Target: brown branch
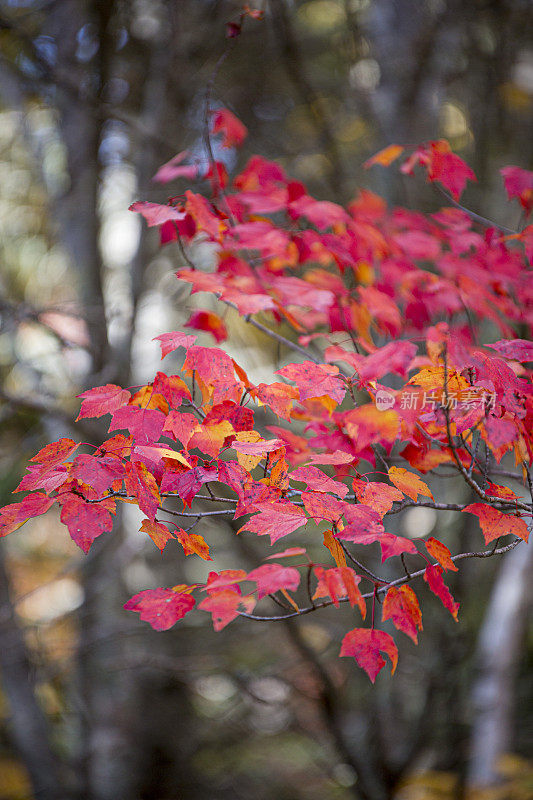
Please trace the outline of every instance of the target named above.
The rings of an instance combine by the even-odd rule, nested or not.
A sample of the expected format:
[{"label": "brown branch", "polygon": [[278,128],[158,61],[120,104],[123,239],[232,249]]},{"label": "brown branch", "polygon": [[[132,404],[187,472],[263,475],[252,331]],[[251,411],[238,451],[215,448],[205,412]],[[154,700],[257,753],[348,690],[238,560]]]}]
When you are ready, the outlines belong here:
[{"label": "brown branch", "polygon": [[[251,614],[244,612],[239,612],[240,616],[256,621],[265,622],[276,622],[304,615],[329,606],[334,605],[333,600],[328,600],[308,607],[300,608],[298,612],[293,612],[287,615],[273,616],[262,616]],[[513,549],[524,540],[516,538],[510,543],[495,550],[472,552],[465,552],[450,557],[453,562],[474,558],[487,558],[505,553]],[[424,574],[427,567],[404,576],[388,583],[387,585],[377,588],[376,594],[381,594],[387,591],[391,587],[402,585]],[[363,599],[368,599],[374,597],[374,591],[362,594]],[[349,598],[337,598],[338,603],[348,602]],[[438,566],[437,562],[431,566]]]},{"label": "brown branch", "polygon": [[453,206],[467,214],[473,220],[486,227],[491,227],[496,228],[509,235],[516,235],[518,231],[499,224],[473,211],[462,205],[457,201],[447,192],[443,188],[437,184],[432,184]]}]

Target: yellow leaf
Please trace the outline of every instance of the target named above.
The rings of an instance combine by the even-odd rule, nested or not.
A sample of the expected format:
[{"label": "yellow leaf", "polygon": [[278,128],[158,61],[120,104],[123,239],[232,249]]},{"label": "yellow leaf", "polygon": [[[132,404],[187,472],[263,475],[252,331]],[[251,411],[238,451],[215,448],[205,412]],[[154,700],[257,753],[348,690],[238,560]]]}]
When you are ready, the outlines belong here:
[{"label": "yellow leaf", "polygon": [[[323,542],[326,548],[328,549],[336,563],[337,567],[343,567],[347,566],[346,557],[344,552],[341,546],[334,536],[332,530],[325,530],[323,537]],[[339,522],[338,527],[342,530],[343,525]]]},{"label": "yellow leaf", "polygon": [[388,474],[391,481],[397,488],[416,502],[419,493],[434,499],[432,494],[427,484],[420,479],[417,475],[403,468],[398,468],[393,466],[389,468]]}]

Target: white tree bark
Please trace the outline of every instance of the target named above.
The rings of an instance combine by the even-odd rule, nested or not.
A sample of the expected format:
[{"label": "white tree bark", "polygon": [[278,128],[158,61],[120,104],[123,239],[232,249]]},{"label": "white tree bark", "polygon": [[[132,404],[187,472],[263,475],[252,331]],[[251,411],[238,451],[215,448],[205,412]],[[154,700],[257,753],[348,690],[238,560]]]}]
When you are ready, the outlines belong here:
[{"label": "white tree bark", "polygon": [[498,782],[498,762],[502,755],[511,751],[513,746],[513,713],[515,680],[520,661],[532,594],[531,588],[533,576],[533,546],[520,545],[506,556],[495,582],[491,598],[479,636],[477,648],[477,676],[473,682],[472,701],[474,718],[471,735],[471,754],[466,786],[471,790],[487,787]]}]

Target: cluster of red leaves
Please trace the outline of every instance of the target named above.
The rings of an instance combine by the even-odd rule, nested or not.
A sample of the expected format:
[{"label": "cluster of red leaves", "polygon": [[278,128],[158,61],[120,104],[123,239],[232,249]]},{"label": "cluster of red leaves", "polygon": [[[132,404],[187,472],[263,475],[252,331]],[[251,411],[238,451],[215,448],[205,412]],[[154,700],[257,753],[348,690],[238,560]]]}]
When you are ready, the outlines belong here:
[{"label": "cluster of red leaves", "polygon": [[[518,466],[530,464],[533,452],[532,343],[514,337],[517,324],[530,330],[533,323],[533,280],[521,244],[502,237],[495,228],[479,233],[465,212],[451,207],[427,216],[400,208],[389,210],[379,197],[364,190],[346,207],[311,197],[303,184],[288,178],[280,166],[255,155],[230,184],[224,164],[186,164],[188,153],[181,153],[159,170],[155,180],[206,179],[213,184],[214,200],[189,190],[166,205],[138,201],[131,208],[159,230],[162,246],[175,240],[183,250],[199,239],[217,245],[217,265],[212,273],[195,269],[191,262],[176,275],[196,292],[209,292],[244,315],[263,314],[265,323],[289,325],[299,335],[296,360],[276,370],[277,380],[256,385],[224,350],[195,344],[196,335],[174,332],[158,336],[163,358],[177,350],[185,354],[180,376],[158,372],[153,381],[134,393],[113,384],[83,392],[79,419],[110,416],[110,436],[93,453],[82,452],[70,438],[48,445],[35,456],[17,490],[30,493],[0,511],[0,536],[9,533],[56,504],[73,540],[87,553],[95,538],[111,530],[117,502],[135,502],[146,517],[141,527],[161,550],[176,538],[186,554],[212,561],[208,543],[194,530],[210,502],[215,515],[246,518],[240,529],[276,542],[302,529],[325,545],[323,563],[315,563],[302,547],[292,547],[267,558],[297,559],[293,567],[269,562],[247,573],[239,569],[208,572],[205,583],[143,590],[125,604],[158,630],[168,629],[195,606],[210,613],[217,631],[240,615],[252,616],[257,601],[278,592],[290,615],[298,616],[305,601],[315,608],[349,601],[365,620],[368,600],[372,601],[372,627],[355,627],[343,639],[341,656],[353,656],[374,682],[387,654],[395,668],[399,653],[390,634],[375,627],[375,597],[383,595],[382,616],[415,642],[423,624],[418,599],[403,569],[396,580],[377,579],[360,561],[368,547],[380,546],[382,562],[409,554],[423,565],[424,582],[456,620],[458,608],[442,575],[457,568],[447,546],[433,537],[419,541],[386,531],[387,517],[420,502],[440,509],[422,475],[447,464],[463,477],[476,494],[476,502],[457,509],[477,516],[486,543],[511,535],[527,541],[530,509],[509,487],[489,483],[477,451],[480,442],[496,465],[508,454]],[[474,174],[444,141],[419,146],[401,168],[408,175],[419,164],[456,199]],[[221,109],[212,115],[212,135],[222,134],[225,147],[240,146],[247,132],[231,112]],[[503,170],[509,195],[518,197],[526,213],[531,209],[531,174],[514,167]],[[218,314],[202,309],[191,316],[188,327],[211,332],[218,343],[227,337],[226,326]],[[484,347],[476,340],[475,319],[488,320],[503,339]],[[367,162],[389,165],[404,152],[394,144]],[[258,431],[253,415],[259,407],[269,423]],[[404,384],[395,390],[388,385],[392,374]],[[362,580],[371,584],[366,594],[359,589]],[[171,520],[191,521],[186,529]]]}]

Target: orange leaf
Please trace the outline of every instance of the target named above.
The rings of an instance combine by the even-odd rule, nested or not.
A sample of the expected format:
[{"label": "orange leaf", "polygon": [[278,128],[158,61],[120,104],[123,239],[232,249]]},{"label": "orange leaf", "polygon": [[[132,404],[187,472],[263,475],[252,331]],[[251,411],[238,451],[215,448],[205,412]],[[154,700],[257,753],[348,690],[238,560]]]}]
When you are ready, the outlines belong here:
[{"label": "orange leaf", "polygon": [[397,488],[416,502],[419,493],[434,499],[432,494],[426,483],[421,480],[418,476],[403,468],[398,468],[393,466],[388,471],[389,477],[391,481]]},{"label": "orange leaf", "polygon": [[426,542],[426,547],[429,553],[437,560],[444,570],[459,571],[451,559],[451,554],[448,548],[442,543],[434,537],[430,537]]},{"label": "orange leaf", "polygon": [[203,537],[199,534],[189,533],[183,530],[178,530],[176,533],[176,537],[182,546],[186,556],[193,554],[196,554],[204,560],[212,560],[212,559],[209,553],[209,548]]},{"label": "orange leaf", "polygon": [[148,519],[143,519],[140,531],[148,533],[151,539],[160,550],[162,552],[170,539],[174,538],[173,534],[164,524],[157,521],[152,521]]},{"label": "orange leaf", "polygon": [[363,166],[366,170],[375,164],[378,164],[387,167],[397,159],[405,149],[401,146],[393,144],[381,150],[365,162],[364,162]]},{"label": "orange leaf", "polygon": [[475,503],[464,508],[462,512],[467,512],[477,516],[485,539],[485,543],[488,544],[501,536],[514,535],[527,542],[529,537],[528,527],[523,519],[505,514],[487,504]]},{"label": "orange leaf", "polygon": [[323,542],[325,546],[330,552],[338,567],[346,566],[346,556],[341,546],[334,536],[332,530],[325,530],[323,537]]},{"label": "orange leaf", "polygon": [[411,587],[405,585],[398,588],[394,587],[390,587],[383,602],[382,613],[382,617],[383,621],[390,619],[398,630],[402,631],[412,639],[418,645],[418,630],[422,630],[422,618],[420,609],[417,598]]},{"label": "orange leaf", "polygon": [[196,447],[213,458],[217,457],[227,437],[234,433],[234,429],[232,425],[228,420],[212,423],[204,422],[192,435],[188,443],[188,450]]}]

